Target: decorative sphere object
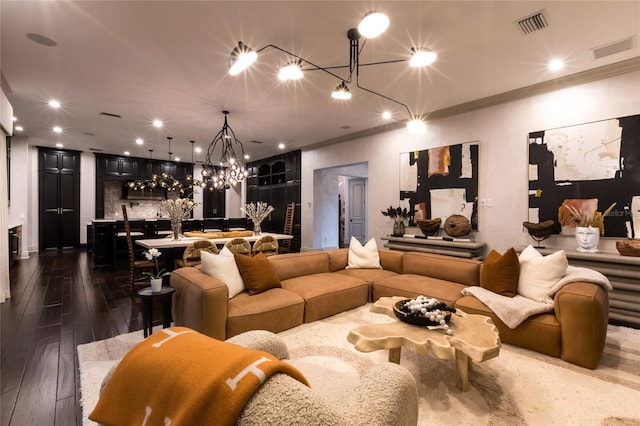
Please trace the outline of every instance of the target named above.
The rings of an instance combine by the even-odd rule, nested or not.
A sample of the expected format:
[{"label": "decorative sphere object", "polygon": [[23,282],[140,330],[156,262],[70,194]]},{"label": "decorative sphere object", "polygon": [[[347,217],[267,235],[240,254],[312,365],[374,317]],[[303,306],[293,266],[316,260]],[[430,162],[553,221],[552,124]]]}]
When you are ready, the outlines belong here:
[{"label": "decorative sphere object", "polygon": [[616,248],[621,255],[628,256],[640,257],[640,240],[634,239],[626,239],[624,240],[620,240],[616,241]]},{"label": "decorative sphere object", "polygon": [[466,217],[462,215],[455,214],[448,217],[445,222],[444,227],[444,231],[451,237],[460,237],[465,235],[469,233],[471,229],[471,225],[469,221]]},{"label": "decorative sphere object", "polygon": [[432,236],[436,234],[440,228],[441,222],[442,222],[441,218],[433,218],[431,219],[417,219],[416,222],[417,225],[425,236]]},{"label": "decorative sphere object", "polygon": [[436,302],[433,309],[440,309],[439,314],[436,314],[432,311],[427,311],[426,315],[419,310],[415,310],[411,309],[411,303],[416,299],[404,299],[397,302],[393,306],[393,310],[396,317],[401,321],[410,324],[420,326],[438,326],[448,324],[451,318],[452,312],[455,312],[455,308],[448,307],[444,302],[439,302],[432,299]]}]

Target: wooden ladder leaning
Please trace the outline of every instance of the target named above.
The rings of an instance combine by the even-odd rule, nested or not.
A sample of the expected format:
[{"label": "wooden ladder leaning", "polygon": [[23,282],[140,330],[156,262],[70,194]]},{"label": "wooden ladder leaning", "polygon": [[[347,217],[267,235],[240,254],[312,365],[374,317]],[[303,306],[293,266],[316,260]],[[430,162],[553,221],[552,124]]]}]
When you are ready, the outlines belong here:
[{"label": "wooden ladder leaning", "polygon": [[[294,221],[295,203],[293,202],[288,204],[286,210],[283,233],[286,235],[292,235]],[[279,252],[284,253],[289,252],[291,243],[291,239],[286,239],[281,242],[279,246]]]}]

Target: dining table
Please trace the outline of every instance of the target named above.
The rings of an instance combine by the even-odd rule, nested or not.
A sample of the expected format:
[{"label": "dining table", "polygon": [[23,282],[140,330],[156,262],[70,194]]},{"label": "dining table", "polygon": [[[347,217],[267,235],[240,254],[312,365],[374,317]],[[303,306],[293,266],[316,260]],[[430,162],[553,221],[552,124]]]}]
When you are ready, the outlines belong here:
[{"label": "dining table", "polygon": [[272,236],[277,240],[283,240],[292,239],[293,235],[263,232],[259,233],[261,234],[239,237],[206,238],[205,233],[201,236],[184,236],[177,240],[167,237],[163,238],[141,239],[135,240],[135,243],[147,249],[155,248],[156,249],[168,249],[185,248],[190,244],[197,240],[208,239],[217,245],[221,246],[234,239],[235,238],[242,238],[252,243],[264,236]]}]

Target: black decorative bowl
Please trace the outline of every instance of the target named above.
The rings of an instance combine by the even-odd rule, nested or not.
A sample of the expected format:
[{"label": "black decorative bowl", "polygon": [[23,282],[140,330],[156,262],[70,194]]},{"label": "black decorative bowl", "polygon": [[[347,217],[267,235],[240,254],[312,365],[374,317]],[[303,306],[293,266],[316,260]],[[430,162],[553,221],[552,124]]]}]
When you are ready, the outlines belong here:
[{"label": "black decorative bowl", "polygon": [[[393,310],[396,317],[401,321],[410,324],[420,326],[438,326],[441,324],[436,321],[431,321],[428,316],[425,316],[421,314],[411,313],[402,309],[405,303],[412,299],[404,299],[397,302],[393,305]],[[441,311],[447,324],[450,322],[452,311],[455,312],[455,309],[447,306],[442,301],[438,307]]]}]

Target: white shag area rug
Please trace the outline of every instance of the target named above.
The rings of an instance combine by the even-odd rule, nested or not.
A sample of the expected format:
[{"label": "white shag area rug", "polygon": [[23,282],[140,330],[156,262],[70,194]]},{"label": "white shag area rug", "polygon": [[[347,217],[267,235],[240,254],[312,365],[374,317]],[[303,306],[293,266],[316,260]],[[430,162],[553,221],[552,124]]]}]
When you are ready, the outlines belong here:
[{"label": "white shag area rug", "polygon": [[[432,356],[418,356],[406,349],[402,350],[401,364],[412,373],[418,385],[419,397],[419,425],[603,425],[610,426],[633,425],[640,426],[640,330],[609,325],[604,356],[596,370],[585,369],[561,360],[509,345],[503,344],[499,357],[473,366],[470,376],[470,390],[464,393],[456,387],[454,361],[440,360]],[[357,383],[358,375],[375,363],[387,362],[387,351],[360,353],[346,340],[347,333],[357,325],[393,321],[388,316],[369,312],[369,304],[356,309],[279,333],[288,345],[292,361],[304,371],[312,386],[328,389],[339,388],[333,396],[337,405],[344,396],[344,387],[335,384],[342,381],[350,385]],[[80,363],[81,395],[84,425],[93,425],[86,417],[96,404],[102,379],[109,370],[129,349],[143,339],[142,330],[97,342],[77,346]],[[314,374],[314,366],[322,374]]]}]

